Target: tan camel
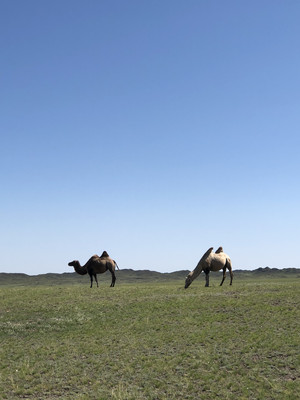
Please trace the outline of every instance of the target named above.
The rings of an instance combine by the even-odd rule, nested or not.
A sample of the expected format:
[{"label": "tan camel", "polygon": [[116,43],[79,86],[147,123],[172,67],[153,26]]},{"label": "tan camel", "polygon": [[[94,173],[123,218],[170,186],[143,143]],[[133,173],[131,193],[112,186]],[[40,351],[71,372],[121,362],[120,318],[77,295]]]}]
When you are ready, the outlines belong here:
[{"label": "tan camel", "polygon": [[215,253],[212,252],[213,248],[212,246],[202,257],[194,270],[190,272],[186,278],[185,283],[185,288],[188,288],[193,281],[195,279],[199,276],[202,271],[204,271],[206,278],[206,287],[210,286],[209,285],[209,271],[218,271],[223,269],[223,278],[220,285],[221,287],[226,277],[226,268],[229,270],[231,279],[229,284],[232,285],[233,275],[231,261],[228,255],[223,252],[223,248],[219,247]]},{"label": "tan camel", "polygon": [[116,262],[112,259],[111,259],[105,250],[100,257],[97,255],[93,255],[87,262],[84,266],[80,265],[79,261],[75,260],[67,264],[73,267],[78,274],[82,275],[89,274],[91,282],[91,289],[93,284],[93,277],[94,277],[98,287],[99,287],[97,278],[97,274],[105,273],[108,269],[112,275],[112,281],[110,287],[114,287],[116,279],[115,272],[115,267],[119,268]]}]

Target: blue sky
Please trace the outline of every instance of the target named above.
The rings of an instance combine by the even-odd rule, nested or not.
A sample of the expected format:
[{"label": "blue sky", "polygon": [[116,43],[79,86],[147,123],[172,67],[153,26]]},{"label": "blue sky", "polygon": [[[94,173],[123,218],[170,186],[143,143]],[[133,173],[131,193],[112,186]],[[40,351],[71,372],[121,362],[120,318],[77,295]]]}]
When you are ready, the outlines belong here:
[{"label": "blue sky", "polygon": [[0,5],[1,87],[0,152],[1,205],[0,214],[0,272],[23,272],[29,274],[52,272],[71,272],[67,262],[77,258],[83,265],[91,255],[107,250],[121,268],[148,269],[166,272],[194,268],[202,254],[210,247],[222,246],[231,257],[235,269],[254,269],[260,267],[300,267],[298,252],[300,225],[299,201],[300,58],[299,48],[300,26],[300,5],[298,1],[257,0],[247,1],[109,0],[97,1],[60,0],[42,1],[1,0]]}]

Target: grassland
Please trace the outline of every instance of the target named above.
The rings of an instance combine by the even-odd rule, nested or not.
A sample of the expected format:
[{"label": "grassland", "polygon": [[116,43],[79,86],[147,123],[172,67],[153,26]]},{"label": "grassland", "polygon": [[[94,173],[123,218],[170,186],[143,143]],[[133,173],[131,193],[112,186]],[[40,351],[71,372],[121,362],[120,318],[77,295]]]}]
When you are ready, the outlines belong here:
[{"label": "grassland", "polygon": [[218,286],[220,276],[211,279],[211,288],[204,288],[204,277],[194,282],[188,290],[184,290],[182,280],[158,283],[118,283],[114,289],[102,282],[99,288],[89,289],[88,278],[84,284],[62,285],[0,286],[0,399],[78,399],[85,400],[116,399],[120,400],[159,399],[278,399],[295,400],[299,392],[299,321],[300,279],[236,279],[231,287],[225,282],[223,287]]}]

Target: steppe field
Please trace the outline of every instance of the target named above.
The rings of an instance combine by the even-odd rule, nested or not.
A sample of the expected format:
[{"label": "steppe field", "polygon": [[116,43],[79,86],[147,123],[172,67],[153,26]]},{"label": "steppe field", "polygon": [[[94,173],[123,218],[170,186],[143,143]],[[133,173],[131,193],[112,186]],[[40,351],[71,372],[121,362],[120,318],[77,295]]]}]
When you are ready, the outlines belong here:
[{"label": "steppe field", "polygon": [[233,286],[229,286],[229,277],[220,288],[221,275],[211,276],[211,287],[204,288],[204,276],[200,276],[186,291],[183,287],[184,281],[175,279],[168,282],[135,282],[125,283],[118,280],[114,289],[109,287],[110,276],[99,276],[100,287],[89,288],[88,276],[80,277],[79,283],[62,285],[48,284],[17,285],[7,284],[0,286],[0,399],[22,399],[98,400],[105,399],[128,400],[153,399],[197,399],[296,400],[300,392],[299,350],[300,292],[300,279],[293,277],[248,279],[239,276],[234,279]]}]

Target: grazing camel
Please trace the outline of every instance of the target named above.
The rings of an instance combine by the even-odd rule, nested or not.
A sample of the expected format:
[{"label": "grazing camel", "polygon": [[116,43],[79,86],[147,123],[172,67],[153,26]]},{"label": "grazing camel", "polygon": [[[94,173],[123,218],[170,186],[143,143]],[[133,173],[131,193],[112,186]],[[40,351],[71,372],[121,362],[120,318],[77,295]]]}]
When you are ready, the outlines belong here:
[{"label": "grazing camel", "polygon": [[115,272],[115,267],[119,268],[116,262],[112,259],[111,259],[105,250],[100,257],[97,255],[93,255],[87,262],[84,266],[80,265],[79,261],[75,260],[67,264],[73,267],[78,274],[82,275],[89,274],[91,282],[90,288],[92,288],[93,282],[93,277],[94,277],[98,287],[99,287],[97,278],[97,274],[103,273],[109,270],[112,275],[112,281],[110,287],[114,287],[116,279]]},{"label": "grazing camel", "polygon": [[231,261],[228,255],[223,252],[223,248],[219,247],[215,253],[212,252],[213,248],[212,246],[202,257],[194,270],[190,272],[186,278],[185,283],[185,288],[188,288],[195,278],[199,276],[202,271],[204,271],[206,278],[206,287],[210,286],[209,285],[209,271],[218,271],[223,269],[223,278],[220,285],[221,287],[226,277],[226,268],[229,270],[231,279],[229,284],[232,285],[233,275]]}]

